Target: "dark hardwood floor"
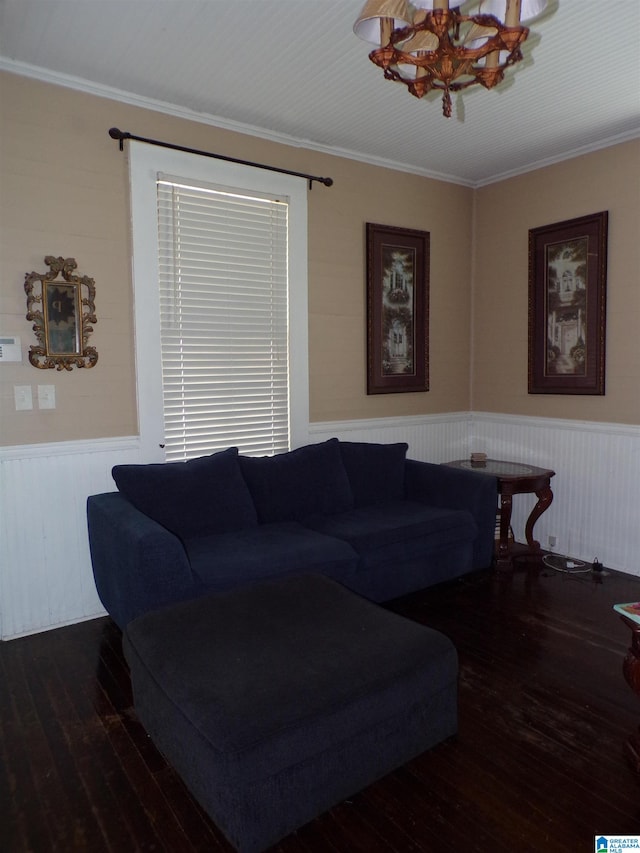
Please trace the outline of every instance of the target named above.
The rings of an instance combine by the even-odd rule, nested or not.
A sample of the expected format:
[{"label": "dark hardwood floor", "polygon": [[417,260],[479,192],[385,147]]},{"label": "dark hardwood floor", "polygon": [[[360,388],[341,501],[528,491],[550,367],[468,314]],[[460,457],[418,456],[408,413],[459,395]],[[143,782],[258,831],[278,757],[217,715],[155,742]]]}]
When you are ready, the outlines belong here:
[{"label": "dark hardwood floor", "polygon": [[[393,610],[445,632],[459,649],[459,735],[428,752],[310,823],[272,849],[280,853],[410,851],[505,853],[592,853],[596,834],[640,834],[640,783],[625,758],[624,741],[640,722],[640,702],[624,681],[621,665],[631,634],[612,610],[612,604],[640,599],[640,579],[621,574],[570,576],[524,562],[510,576],[487,571],[394,602]],[[230,847],[150,741],[135,716],[119,631],[106,618],[0,644],[0,852],[15,853],[26,851],[115,851],[232,851]]]}]

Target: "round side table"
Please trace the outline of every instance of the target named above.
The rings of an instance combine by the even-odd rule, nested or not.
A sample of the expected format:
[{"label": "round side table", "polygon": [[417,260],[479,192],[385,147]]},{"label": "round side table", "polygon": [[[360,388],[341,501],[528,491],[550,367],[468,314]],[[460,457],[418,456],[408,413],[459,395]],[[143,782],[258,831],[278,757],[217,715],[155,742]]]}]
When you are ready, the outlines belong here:
[{"label": "round side table", "polygon": [[500,536],[497,549],[496,564],[498,569],[511,569],[513,565],[513,558],[516,547],[510,541],[509,537],[512,509],[512,497],[517,494],[534,494],[538,499],[527,520],[525,530],[527,547],[522,549],[522,555],[527,553],[537,555],[541,553],[540,543],[534,539],[533,530],[536,521],[552,503],[553,495],[550,485],[551,478],[555,475],[555,471],[522,463],[490,459],[480,464],[474,464],[468,458],[442,463],[451,467],[462,468],[493,476],[497,479],[500,498]]}]

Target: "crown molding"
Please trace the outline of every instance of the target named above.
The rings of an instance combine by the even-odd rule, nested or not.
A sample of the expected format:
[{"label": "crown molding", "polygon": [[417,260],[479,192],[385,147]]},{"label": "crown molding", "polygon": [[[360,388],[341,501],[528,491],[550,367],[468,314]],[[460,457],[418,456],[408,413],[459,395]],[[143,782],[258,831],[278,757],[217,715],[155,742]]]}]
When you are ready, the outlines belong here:
[{"label": "crown molding", "polygon": [[602,140],[597,143],[568,150],[561,155],[534,162],[525,167],[491,176],[477,181],[473,181],[407,164],[373,156],[347,149],[319,144],[307,139],[298,138],[206,113],[202,113],[170,103],[149,98],[66,74],[60,73],[0,56],[0,70],[6,72],[71,89],[148,110],[289,146],[305,149],[362,163],[470,188],[477,189],[561,162],[635,139],[640,138],[640,128]]},{"label": "crown molding", "polygon": [[608,137],[595,143],[569,150],[563,154],[533,162],[525,167],[491,176],[474,183],[474,188],[478,189],[496,183],[572,159],[630,141],[640,138],[640,127],[632,131]]},{"label": "crown molding", "polygon": [[363,154],[343,148],[318,144],[310,140],[298,138],[206,113],[199,112],[170,103],[149,98],[66,74],[55,72],[33,65],[0,57],[0,70],[107,99],[172,116],[286,145],[352,160],[371,165],[473,188],[475,184],[452,175],[440,173],[403,163]]}]

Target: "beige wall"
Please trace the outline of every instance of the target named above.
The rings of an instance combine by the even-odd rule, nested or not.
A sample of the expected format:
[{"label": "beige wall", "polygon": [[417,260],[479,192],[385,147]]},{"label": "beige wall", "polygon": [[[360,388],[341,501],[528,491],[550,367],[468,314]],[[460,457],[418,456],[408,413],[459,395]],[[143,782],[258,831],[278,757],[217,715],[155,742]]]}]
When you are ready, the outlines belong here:
[{"label": "beige wall", "polygon": [[[112,125],[138,135],[296,170],[334,177],[331,190],[317,184],[309,194],[310,413],[312,421],[389,417],[466,410],[470,403],[469,375],[472,190],[243,135],[13,75],[0,72],[0,334],[21,335],[24,351],[37,341],[25,317],[26,303],[23,287],[25,272],[45,272],[44,256],[50,254],[77,258],[79,274],[95,278],[97,323],[90,341],[100,353],[96,368],[58,372],[33,368],[29,363],[0,365],[0,446],[128,435],[137,433],[132,334],[132,312],[126,159],[107,132]],[[366,221],[428,230],[431,234],[431,391],[424,393],[366,396],[365,294],[365,225]],[[35,394],[38,384],[55,384],[57,405],[54,411],[15,412],[13,386],[31,385]]]},{"label": "beige wall", "polygon": [[[626,143],[473,191],[461,187],[224,130],[0,72],[0,334],[21,335],[24,352],[36,339],[25,317],[24,273],[45,270],[45,254],[77,258],[78,272],[95,278],[97,322],[91,342],[99,351],[99,364],[92,370],[37,370],[28,363],[0,365],[0,446],[128,435],[137,433],[132,333],[132,314],[126,158],[106,133],[111,126],[187,146],[335,178],[331,189],[316,184],[309,194],[309,314],[310,412],[312,422],[415,415],[469,410],[640,424],[640,359],[637,342],[640,325],[640,140]],[[529,228],[600,211],[609,210],[609,241],[606,393],[605,397],[527,394],[527,244]],[[425,229],[431,233],[430,392],[366,396],[365,222]],[[38,383],[56,386],[56,410],[15,412],[13,386],[31,385],[35,395]]]},{"label": "beige wall", "polygon": [[[476,193],[474,310],[473,314],[474,348],[472,383],[472,408],[477,411],[632,424],[640,422],[640,141],[634,140],[479,189]],[[528,351],[528,229],[598,212],[609,210],[606,342],[606,392],[605,396],[528,395],[527,375]]]}]

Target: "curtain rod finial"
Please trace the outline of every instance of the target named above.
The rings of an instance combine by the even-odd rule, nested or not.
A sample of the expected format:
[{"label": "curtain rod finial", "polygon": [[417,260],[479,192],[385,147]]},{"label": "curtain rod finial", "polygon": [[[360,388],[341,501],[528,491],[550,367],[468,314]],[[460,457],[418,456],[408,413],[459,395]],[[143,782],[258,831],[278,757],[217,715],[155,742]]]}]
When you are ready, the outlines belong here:
[{"label": "curtain rod finial", "polygon": [[115,127],[111,127],[108,132],[111,138],[119,141],[119,147],[121,152],[123,149],[123,144],[124,140],[130,137],[130,134],[122,131]]}]

